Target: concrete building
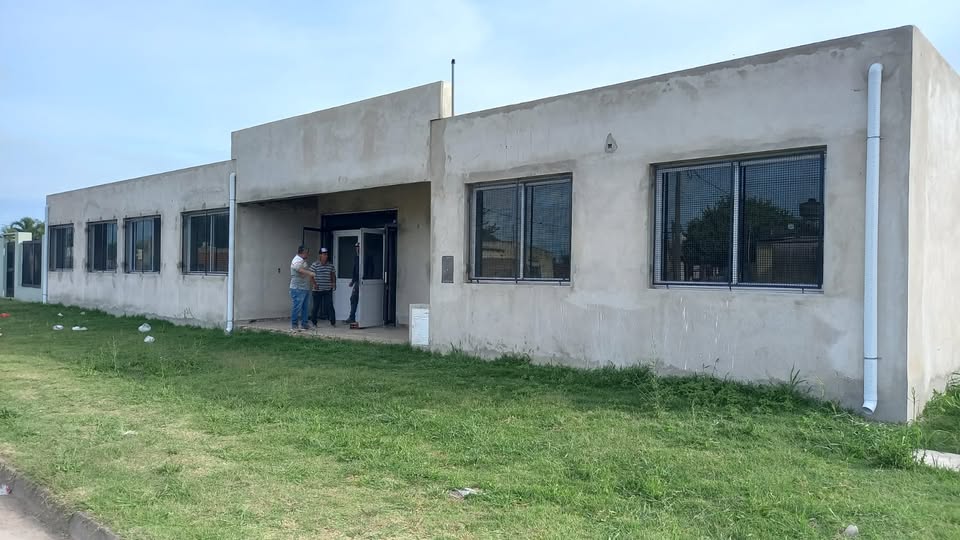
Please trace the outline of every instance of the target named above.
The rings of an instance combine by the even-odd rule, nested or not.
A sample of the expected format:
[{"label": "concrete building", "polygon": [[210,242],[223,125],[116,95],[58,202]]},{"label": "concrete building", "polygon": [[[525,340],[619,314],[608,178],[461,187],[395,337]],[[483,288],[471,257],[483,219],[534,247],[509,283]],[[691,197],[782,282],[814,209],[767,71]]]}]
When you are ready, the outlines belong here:
[{"label": "concrete building", "polygon": [[[457,348],[483,355],[522,354],[539,361],[587,367],[650,364],[667,373],[705,372],[747,381],[783,381],[798,372],[819,394],[853,408],[863,405],[884,420],[909,420],[960,365],[960,287],[948,277],[960,264],[960,230],[952,219],[960,200],[960,78],[918,30],[906,27],[820,43],[527,103],[452,116],[450,86],[439,83],[234,132],[230,161],[49,196],[48,300],[216,326],[239,320],[289,316],[288,263],[297,244],[331,249],[341,282],[335,301],[341,320],[346,314],[354,244],[360,242],[361,323],[407,325],[409,304],[429,304],[429,347],[441,351]],[[230,183],[235,172],[235,248],[230,252]],[[868,136],[868,122],[878,119],[883,138]],[[67,236],[71,246],[82,246],[67,264]],[[227,275],[232,262],[234,286],[231,297]]]},{"label": "concrete building", "polygon": [[40,239],[34,239],[32,233],[26,232],[12,232],[3,235],[3,245],[0,254],[4,271],[3,297],[32,302],[41,302],[42,268],[42,247]]}]

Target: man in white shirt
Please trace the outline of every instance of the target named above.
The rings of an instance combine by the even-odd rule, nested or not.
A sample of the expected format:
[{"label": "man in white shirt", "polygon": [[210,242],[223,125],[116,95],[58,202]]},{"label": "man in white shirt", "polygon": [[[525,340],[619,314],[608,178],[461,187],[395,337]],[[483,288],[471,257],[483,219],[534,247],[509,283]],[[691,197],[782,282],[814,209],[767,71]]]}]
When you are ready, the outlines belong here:
[{"label": "man in white shirt", "polygon": [[291,316],[291,326],[294,331],[298,330],[298,319],[300,323],[299,328],[306,330],[310,328],[308,320],[308,311],[309,305],[308,300],[314,275],[308,268],[307,262],[308,250],[305,246],[301,245],[290,264],[290,294],[292,303]]}]

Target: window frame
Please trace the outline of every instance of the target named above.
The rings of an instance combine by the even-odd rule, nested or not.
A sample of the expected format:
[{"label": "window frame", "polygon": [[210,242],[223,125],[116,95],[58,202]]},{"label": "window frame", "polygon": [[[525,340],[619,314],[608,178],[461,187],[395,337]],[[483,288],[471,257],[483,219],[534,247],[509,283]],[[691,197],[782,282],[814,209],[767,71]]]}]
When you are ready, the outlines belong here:
[{"label": "window frame", "polygon": [[[73,223],[64,224],[49,226],[47,230],[49,231],[48,238],[48,271],[60,272],[61,271],[72,271],[74,267],[75,253],[75,228]],[[57,239],[68,231],[70,232],[70,242],[68,246],[64,239],[64,246],[63,261],[58,261],[57,252]],[[69,265],[67,261],[66,249],[69,248],[71,252],[69,258]],[[62,265],[58,266],[58,262],[62,262]]]},{"label": "window frame", "polygon": [[[43,240],[32,240],[19,243],[21,259],[20,270],[20,286],[27,288],[41,288],[43,276],[42,251]],[[31,277],[36,273],[37,281],[28,284],[24,281],[27,274],[27,265],[28,261],[27,250],[29,248],[35,251],[29,259],[33,262],[31,270]]]},{"label": "window frame", "polygon": [[[656,288],[746,289],[777,290],[818,293],[823,291],[824,284],[826,207],[825,202],[827,148],[815,147],[766,153],[735,156],[727,158],[709,159],[678,163],[657,164],[652,167],[654,178],[654,209],[652,286]],[[744,282],[740,282],[740,232],[744,225],[741,213],[743,193],[742,169],[744,165],[759,165],[806,159],[818,158],[820,167],[819,202],[823,205],[819,216],[817,284]],[[731,188],[732,200],[730,237],[730,279],[726,282],[704,282],[667,280],[663,279],[664,234],[666,203],[664,196],[664,174],[711,167],[728,167],[733,167]]]},{"label": "window frame", "polygon": [[[229,244],[223,248],[228,250],[227,268],[222,271],[212,270],[190,270],[191,262],[190,253],[191,231],[191,218],[199,216],[205,216],[210,218],[207,238],[212,246],[215,235],[215,222],[212,218],[219,215],[227,215],[229,224],[229,208],[224,207],[204,210],[184,212],[181,215],[182,232],[181,237],[181,268],[183,274],[198,275],[227,275],[229,266],[229,259],[233,254],[229,252]],[[216,248],[214,248],[208,256],[208,263],[207,268],[214,268],[216,261]]]},{"label": "window frame", "polygon": [[[470,206],[469,281],[473,283],[540,283],[566,285],[572,284],[573,267],[572,263],[573,217],[573,173],[569,172],[542,176],[520,178],[475,184],[470,187],[469,202]],[[524,277],[525,263],[527,250],[526,233],[526,188],[530,186],[550,185],[552,184],[568,184],[570,188],[570,203],[568,213],[570,228],[568,247],[570,254],[570,275],[566,278],[534,278]],[[517,254],[517,265],[515,277],[482,277],[476,275],[477,261],[477,194],[483,191],[499,189],[512,186],[515,190],[515,205],[518,223],[516,232]]]},{"label": "window frame", "polygon": [[[141,216],[124,218],[124,236],[123,240],[124,246],[124,260],[123,262],[124,272],[130,274],[159,274],[162,267],[162,234],[161,232],[162,220],[160,215],[151,215],[147,216]],[[135,260],[134,249],[135,236],[131,230],[139,223],[144,223],[147,222],[152,222],[152,234],[151,241],[153,248],[153,258],[154,264],[150,270],[141,269],[139,270],[132,268]]]},{"label": "window frame", "polygon": [[[104,220],[87,222],[85,227],[86,239],[86,268],[88,273],[116,273],[121,264],[119,258],[120,252],[119,247],[120,237],[119,224],[117,218],[110,220]],[[98,269],[94,268],[95,262],[95,252],[93,244],[95,239],[91,237],[91,231],[94,227],[101,225],[113,225],[115,234],[114,261],[114,269]],[[108,243],[103,248],[109,255]],[[105,256],[105,265],[109,258]]]}]

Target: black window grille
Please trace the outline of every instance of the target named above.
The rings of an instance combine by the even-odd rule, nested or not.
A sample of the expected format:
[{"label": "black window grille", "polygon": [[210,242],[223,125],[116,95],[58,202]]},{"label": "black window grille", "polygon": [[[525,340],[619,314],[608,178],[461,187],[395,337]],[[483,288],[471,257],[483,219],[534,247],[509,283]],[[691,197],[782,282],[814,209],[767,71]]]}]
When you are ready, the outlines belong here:
[{"label": "black window grille", "polygon": [[160,271],[161,233],[159,215],[154,217],[127,219],[125,223],[125,241],[126,249],[125,264],[127,272],[143,273]]},{"label": "black window grille", "polygon": [[472,275],[473,279],[547,281],[567,282],[571,278],[571,205],[572,181],[570,176],[558,177],[521,180],[509,183],[478,187],[474,190],[473,223]]},{"label": "black window grille", "polygon": [[655,284],[689,284],[821,288],[823,281],[823,225],[824,154],[822,151],[683,166],[661,166],[656,168],[657,188],[655,263]]},{"label": "black window grille", "polygon": [[87,270],[93,272],[112,272],[117,270],[117,221],[87,223]]},{"label": "black window grille", "polygon": [[49,239],[49,270],[69,270],[73,268],[73,244],[74,228],[71,223],[70,225],[63,225],[51,226],[48,233]]},{"label": "black window grille", "polygon": [[25,287],[40,287],[42,276],[42,244],[40,240],[28,241],[22,243],[21,285]]},{"label": "black window grille", "polygon": [[229,215],[226,209],[183,214],[183,268],[186,273],[196,273],[221,274],[227,272],[229,257],[228,237],[229,229]]}]

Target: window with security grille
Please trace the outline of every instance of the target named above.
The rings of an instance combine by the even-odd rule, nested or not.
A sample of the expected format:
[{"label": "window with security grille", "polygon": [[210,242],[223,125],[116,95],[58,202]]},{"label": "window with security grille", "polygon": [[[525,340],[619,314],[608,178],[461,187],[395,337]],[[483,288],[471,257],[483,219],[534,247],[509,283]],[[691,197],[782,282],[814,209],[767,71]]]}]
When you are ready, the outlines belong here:
[{"label": "window with security grille", "polygon": [[228,271],[229,250],[228,246],[229,220],[228,210],[224,209],[206,211],[183,214],[183,272],[190,273],[222,274]]},{"label": "window with security grille", "polygon": [[153,217],[125,219],[125,264],[127,272],[134,273],[160,272],[160,216]]},{"label": "window with security grille", "polygon": [[87,270],[93,272],[115,272],[117,267],[117,221],[112,221],[87,223]]},{"label": "window with security grille", "polygon": [[657,166],[656,171],[656,230],[654,284],[685,284],[820,288],[823,281],[823,226],[824,153],[820,151],[679,166]]},{"label": "window with security grille", "polygon": [[528,179],[477,187],[473,192],[472,254],[471,277],[476,280],[549,281],[568,282],[571,275],[571,176]]},{"label": "window with security grille", "polygon": [[52,226],[48,228],[49,246],[48,260],[50,270],[71,270],[73,267],[73,244],[74,228],[71,223],[70,225],[62,225]]},{"label": "window with security grille", "polygon": [[41,286],[42,272],[42,245],[40,240],[28,241],[22,243],[21,285],[25,287],[39,288]]}]

